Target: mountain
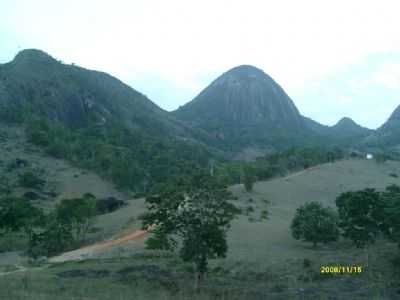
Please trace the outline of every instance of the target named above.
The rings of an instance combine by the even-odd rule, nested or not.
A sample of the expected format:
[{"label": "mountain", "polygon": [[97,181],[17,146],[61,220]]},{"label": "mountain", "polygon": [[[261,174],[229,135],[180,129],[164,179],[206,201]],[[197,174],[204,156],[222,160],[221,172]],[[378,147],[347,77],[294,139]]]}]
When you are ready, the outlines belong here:
[{"label": "mountain", "polygon": [[144,95],[115,78],[105,73],[89,70],[73,65],[63,64],[41,50],[30,49],[19,52],[11,62],[0,65],[0,121],[11,122],[24,126],[30,141],[45,148],[47,153],[58,158],[66,159],[81,167],[91,169],[112,180],[121,187],[141,192],[146,192],[160,183],[164,183],[176,176],[182,176],[198,168],[206,166],[210,157],[209,148],[198,142],[204,133],[196,131],[156,105]]},{"label": "mountain", "polygon": [[366,136],[372,133],[373,131],[367,128],[361,126],[354,122],[351,118],[345,117],[340,120],[333,126],[329,130],[331,135],[337,138],[341,138],[358,137]]},{"label": "mountain", "polygon": [[374,131],[367,128],[361,126],[354,122],[351,118],[345,117],[339,120],[335,125],[331,126],[323,125],[307,117],[303,117],[306,125],[313,133],[313,135],[309,137],[310,140],[314,139],[314,144],[318,145],[333,146],[348,148],[349,147],[354,147],[363,142],[364,139],[371,135]]},{"label": "mountain", "polygon": [[190,102],[173,112],[176,117],[192,126],[203,130],[208,133],[210,137],[214,138],[214,142],[227,149],[239,150],[249,146],[262,147],[268,146],[279,147],[285,147],[295,143],[300,137],[308,131],[304,121],[294,103],[280,86],[269,76],[261,70],[255,67],[247,65],[242,65],[227,71],[215,80]]},{"label": "mountain", "polygon": [[369,145],[376,145],[385,147],[391,147],[395,146],[399,147],[400,152],[400,104],[394,111],[389,118],[381,127],[376,130],[375,134],[368,137],[367,142]]},{"label": "mountain", "polygon": [[389,118],[378,130],[378,131],[386,134],[390,134],[396,131],[400,130],[400,104],[394,111]]},{"label": "mountain", "polygon": [[115,121],[133,129],[140,129],[153,134],[165,134],[169,133],[184,134],[185,128],[145,96],[112,76],[102,72],[88,70],[77,66],[63,64],[41,50],[27,49],[17,54],[12,62],[0,65],[0,110],[3,115],[7,113],[13,115],[24,112],[29,112],[43,116],[51,120],[61,122],[69,127],[80,128],[93,124],[103,124]]},{"label": "mountain", "polygon": [[330,127],[326,125],[323,125],[316,121],[308,117],[303,116],[303,119],[305,123],[306,127],[314,133],[320,135],[328,135],[329,133]]}]

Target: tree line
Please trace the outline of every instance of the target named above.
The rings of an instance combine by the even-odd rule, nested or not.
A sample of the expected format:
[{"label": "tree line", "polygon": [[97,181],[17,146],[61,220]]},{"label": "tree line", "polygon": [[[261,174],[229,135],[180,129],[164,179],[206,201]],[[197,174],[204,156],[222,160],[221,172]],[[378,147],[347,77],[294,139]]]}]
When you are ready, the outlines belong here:
[{"label": "tree line", "polygon": [[374,243],[379,236],[384,237],[399,244],[400,248],[400,186],[392,185],[387,187],[384,191],[379,191],[370,188],[357,191],[352,191],[343,193],[337,197],[335,203],[337,208],[337,212],[331,208],[323,207],[321,203],[317,202],[309,202],[298,208],[292,221],[291,226],[291,230],[293,238],[311,242],[315,246],[319,243],[325,243],[338,240],[340,235],[351,240],[357,247],[362,248],[367,247]]}]

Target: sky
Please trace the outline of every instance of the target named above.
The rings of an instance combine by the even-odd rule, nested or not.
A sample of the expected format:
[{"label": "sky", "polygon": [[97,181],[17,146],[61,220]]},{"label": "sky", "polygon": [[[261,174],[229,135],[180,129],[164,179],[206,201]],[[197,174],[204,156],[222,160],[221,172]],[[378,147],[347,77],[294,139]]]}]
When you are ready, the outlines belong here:
[{"label": "sky", "polygon": [[203,89],[222,73],[238,65],[250,64],[262,69],[279,83],[292,99],[302,114],[326,125],[333,125],[342,117],[349,117],[365,127],[374,128],[381,126],[400,103],[400,1],[382,0],[338,0],[332,1],[310,0],[244,1],[204,0],[200,1],[186,0],[115,0],[111,1],[93,0],[0,0],[0,63],[7,63],[22,49],[37,48],[66,63],[74,63],[83,67],[108,72],[144,94],[165,110],[173,110],[193,99]]}]

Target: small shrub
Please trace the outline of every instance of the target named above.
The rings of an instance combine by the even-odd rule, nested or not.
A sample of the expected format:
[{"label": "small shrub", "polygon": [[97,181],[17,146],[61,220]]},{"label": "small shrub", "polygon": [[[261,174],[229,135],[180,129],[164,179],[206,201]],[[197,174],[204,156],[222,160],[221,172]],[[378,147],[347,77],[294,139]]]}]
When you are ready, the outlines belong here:
[{"label": "small shrub", "polygon": [[31,131],[28,137],[28,141],[36,145],[43,146],[48,146],[50,142],[50,140],[47,133],[43,131],[37,130]]},{"label": "small shrub", "polygon": [[263,220],[268,220],[269,212],[267,210],[263,210],[261,213],[261,215],[260,219]]},{"label": "small shrub", "polygon": [[263,198],[265,199],[261,199],[261,200],[264,204],[269,205],[271,203],[270,200]]},{"label": "small shrub", "polygon": [[288,289],[288,286],[286,284],[282,283],[279,283],[277,284],[270,289],[272,290],[270,291],[279,293],[283,292]]},{"label": "small shrub", "polygon": [[38,194],[32,191],[27,191],[29,192],[24,193],[23,197],[28,200],[37,200],[41,197]]},{"label": "small shrub", "polygon": [[18,180],[19,185],[26,188],[31,188],[36,189],[40,188],[44,185],[45,181],[43,180],[31,171],[27,171],[22,174],[19,175]]},{"label": "small shrub", "polygon": [[109,198],[101,199],[97,200],[96,205],[96,209],[99,214],[103,214],[110,213],[127,204],[124,201],[116,199],[117,198],[111,197],[107,197]]},{"label": "small shrub", "polygon": [[312,263],[313,262],[309,259],[305,258],[303,261],[303,266],[304,268],[308,268],[311,267]]},{"label": "small shrub", "polygon": [[246,211],[247,215],[253,212],[254,212],[254,208],[252,206],[248,206],[246,209]]}]

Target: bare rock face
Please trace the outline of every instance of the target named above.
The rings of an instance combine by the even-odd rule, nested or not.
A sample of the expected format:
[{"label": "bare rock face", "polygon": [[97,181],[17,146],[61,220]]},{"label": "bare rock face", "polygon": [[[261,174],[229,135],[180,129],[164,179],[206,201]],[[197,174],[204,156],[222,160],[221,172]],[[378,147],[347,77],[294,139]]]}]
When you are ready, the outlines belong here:
[{"label": "bare rock face", "polygon": [[245,65],[234,68],[221,75],[206,88],[193,100],[173,113],[176,117],[196,127],[204,130],[214,137],[224,136],[223,143],[232,145],[238,148],[256,144],[263,146],[274,144],[277,138],[281,141],[288,139],[299,132],[303,133],[308,130],[302,117],[293,102],[285,92],[272,78],[256,67]]},{"label": "bare rock face", "polygon": [[243,65],[234,68],[223,74],[213,82],[205,89],[192,101],[179,109],[175,112],[177,116],[200,126],[205,123],[211,122],[215,122],[239,126],[262,124],[272,128],[284,128],[291,129],[300,127],[304,127],[304,123],[297,108],[281,87],[269,76],[259,69],[255,67],[247,65]]}]

